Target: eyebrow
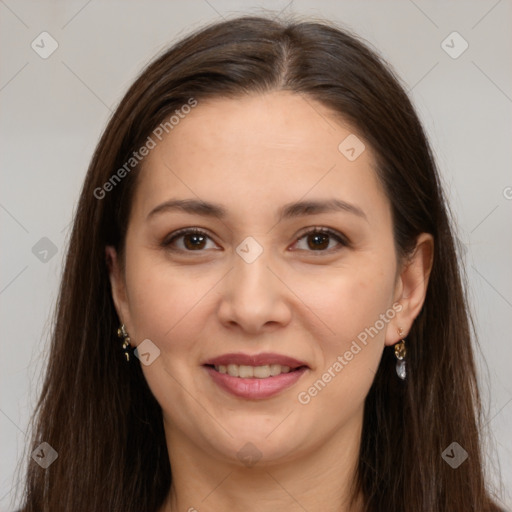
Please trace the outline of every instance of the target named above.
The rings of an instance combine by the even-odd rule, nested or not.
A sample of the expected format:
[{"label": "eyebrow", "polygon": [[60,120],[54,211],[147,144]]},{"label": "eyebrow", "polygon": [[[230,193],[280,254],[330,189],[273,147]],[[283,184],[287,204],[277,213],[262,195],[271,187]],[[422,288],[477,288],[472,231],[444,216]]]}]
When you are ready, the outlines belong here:
[{"label": "eyebrow", "polygon": [[[353,214],[364,219],[368,222],[367,216],[361,208],[355,205],[339,199],[329,199],[321,201],[300,201],[284,205],[278,212],[278,217],[279,221],[302,216],[341,211]],[[228,214],[227,210],[221,205],[198,199],[171,199],[155,207],[147,216],[147,220],[156,215],[164,212],[181,211],[186,213],[221,219],[227,218]]]}]

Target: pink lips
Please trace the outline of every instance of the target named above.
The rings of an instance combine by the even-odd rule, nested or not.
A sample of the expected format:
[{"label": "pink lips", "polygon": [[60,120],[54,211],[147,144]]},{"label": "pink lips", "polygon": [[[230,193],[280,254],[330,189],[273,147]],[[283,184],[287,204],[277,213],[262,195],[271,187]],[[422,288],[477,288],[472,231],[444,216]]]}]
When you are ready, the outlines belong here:
[{"label": "pink lips", "polygon": [[254,355],[250,355],[241,353],[229,353],[208,360],[203,363],[205,365],[226,365],[230,364],[254,366],[261,366],[273,364],[279,364],[283,366],[288,366],[292,369],[302,366],[308,366],[306,363],[290,357],[272,353],[263,353]]},{"label": "pink lips", "polygon": [[[204,363],[204,367],[214,382],[220,387],[226,391],[238,397],[253,400],[269,398],[292,386],[308,369],[307,364],[291,357],[270,353],[266,353],[254,355],[240,354],[233,353],[219,356],[209,360]],[[289,366],[292,370],[288,373],[283,373],[279,375],[266,378],[240,378],[221,373],[215,370],[213,366],[226,365],[230,364],[256,366],[261,366],[275,364],[279,364],[283,366]]]}]

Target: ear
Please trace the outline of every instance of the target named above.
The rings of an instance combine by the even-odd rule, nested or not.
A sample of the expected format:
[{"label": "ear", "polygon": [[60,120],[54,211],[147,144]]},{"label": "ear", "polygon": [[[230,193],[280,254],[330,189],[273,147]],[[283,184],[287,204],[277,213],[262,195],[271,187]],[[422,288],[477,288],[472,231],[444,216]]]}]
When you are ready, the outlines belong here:
[{"label": "ear", "polygon": [[128,327],[130,323],[129,309],[126,290],[126,284],[124,276],[124,272],[117,252],[113,246],[107,246],[105,250],[106,261],[108,269],[111,286],[112,297],[120,322]]},{"label": "ear", "polygon": [[[410,331],[415,318],[419,315],[425,299],[430,275],[433,263],[434,245],[434,241],[432,235],[427,233],[423,233],[418,236],[415,249],[404,264],[397,278],[394,297],[394,304],[398,303],[403,307],[390,322],[386,334],[385,344],[388,346],[393,345],[407,336]],[[398,328],[402,328],[403,332],[402,337],[398,333]]]}]

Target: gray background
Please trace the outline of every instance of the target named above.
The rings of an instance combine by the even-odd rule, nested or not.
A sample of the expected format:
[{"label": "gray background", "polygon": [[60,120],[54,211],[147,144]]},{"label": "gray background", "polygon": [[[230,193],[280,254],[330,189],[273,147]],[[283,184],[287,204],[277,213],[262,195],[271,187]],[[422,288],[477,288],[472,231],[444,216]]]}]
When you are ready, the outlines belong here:
[{"label": "gray background", "polygon": [[[490,480],[500,493],[502,503],[512,508],[512,397],[510,319],[512,315],[512,281],[510,265],[512,250],[512,175],[511,171],[512,111],[512,2],[504,0],[462,2],[406,1],[298,1],[256,2],[200,0],[186,2],[87,1],[73,2],[0,0],[0,104],[1,167],[0,208],[2,263],[0,273],[1,343],[0,372],[0,510],[15,508],[16,466],[27,440],[28,420],[40,388],[42,363],[46,354],[51,311],[55,302],[69,226],[90,157],[113,109],[144,64],[176,39],[208,22],[242,13],[282,12],[329,19],[354,30],[373,44],[403,78],[431,139],[457,224],[469,281],[469,289],[481,346],[477,353],[487,418],[485,434]],[[56,51],[44,60],[30,45],[45,30],[59,43]],[[454,30],[470,45],[458,58],[452,58],[444,49],[457,53],[462,47],[462,39],[447,38],[450,50],[441,44]]]}]

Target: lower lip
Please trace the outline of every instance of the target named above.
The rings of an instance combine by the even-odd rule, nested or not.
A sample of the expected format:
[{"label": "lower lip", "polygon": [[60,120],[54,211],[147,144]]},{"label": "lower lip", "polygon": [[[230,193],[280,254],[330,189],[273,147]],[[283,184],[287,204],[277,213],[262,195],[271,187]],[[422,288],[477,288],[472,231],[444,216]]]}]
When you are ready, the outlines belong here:
[{"label": "lower lip", "polygon": [[265,378],[240,378],[221,373],[206,365],[205,368],[216,384],[225,390],[238,397],[249,399],[263,399],[271,397],[290,387],[298,381],[302,375],[306,372],[307,368],[303,368],[276,376]]}]

